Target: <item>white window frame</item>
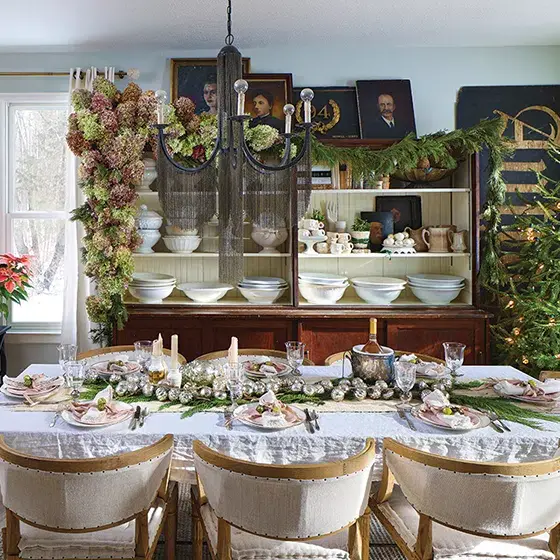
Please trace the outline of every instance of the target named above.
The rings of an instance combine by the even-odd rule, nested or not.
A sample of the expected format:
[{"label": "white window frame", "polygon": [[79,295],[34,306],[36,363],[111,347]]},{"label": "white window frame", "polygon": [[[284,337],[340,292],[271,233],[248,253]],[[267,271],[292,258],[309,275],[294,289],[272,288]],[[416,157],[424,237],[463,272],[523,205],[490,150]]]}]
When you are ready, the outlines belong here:
[{"label": "white window frame", "polygon": [[[69,219],[68,212],[64,211],[41,212],[43,211],[26,212],[14,211],[10,206],[13,196],[9,189],[13,187],[10,180],[10,173],[13,166],[13,151],[9,148],[14,145],[11,136],[13,129],[10,125],[10,108],[26,106],[36,108],[45,107],[66,109],[68,105],[68,95],[64,93],[14,93],[4,94],[0,93],[0,253],[5,253],[9,251],[12,238],[12,219],[19,219]],[[61,334],[62,321],[49,323],[20,322],[12,325],[11,334]]]}]

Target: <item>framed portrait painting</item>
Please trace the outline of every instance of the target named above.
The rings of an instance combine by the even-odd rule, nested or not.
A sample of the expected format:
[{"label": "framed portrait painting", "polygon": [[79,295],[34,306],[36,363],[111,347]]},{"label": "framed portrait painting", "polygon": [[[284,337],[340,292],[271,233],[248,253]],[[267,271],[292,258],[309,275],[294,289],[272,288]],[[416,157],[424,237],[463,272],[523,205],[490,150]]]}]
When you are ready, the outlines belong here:
[{"label": "framed portrait painting", "polygon": [[249,88],[245,95],[245,113],[253,116],[248,126],[252,127],[262,124],[266,124],[275,128],[281,132],[284,132],[284,117],[283,108],[286,103],[291,103],[292,99],[292,74],[248,74],[243,77],[249,83]]},{"label": "framed portrait painting", "polygon": [[401,139],[411,133],[416,134],[416,130],[411,85],[410,80],[365,80],[356,82],[359,118],[362,138],[375,139]]},{"label": "framed portrait painting", "polygon": [[381,250],[383,241],[390,234],[394,233],[394,228],[393,215],[389,212],[381,212],[377,211],[373,212],[369,211],[362,211],[360,214],[361,219],[366,221],[370,224],[369,237],[369,249],[373,252],[377,252]]},{"label": "framed portrait painting", "polygon": [[[315,125],[313,131],[318,138],[360,138],[360,131],[356,92],[356,87],[313,87],[314,97],[312,104],[312,123]],[[301,88],[294,88],[293,95],[294,104],[296,108],[295,117],[296,122],[300,124],[304,122],[303,103],[300,98]]]},{"label": "framed portrait painting", "polygon": [[[171,101],[175,101],[178,97],[188,97],[196,104],[196,113],[215,113],[217,101],[217,81],[216,58],[200,58],[186,59],[171,59]],[[250,72],[250,58],[242,58],[242,68],[243,74]]]}]

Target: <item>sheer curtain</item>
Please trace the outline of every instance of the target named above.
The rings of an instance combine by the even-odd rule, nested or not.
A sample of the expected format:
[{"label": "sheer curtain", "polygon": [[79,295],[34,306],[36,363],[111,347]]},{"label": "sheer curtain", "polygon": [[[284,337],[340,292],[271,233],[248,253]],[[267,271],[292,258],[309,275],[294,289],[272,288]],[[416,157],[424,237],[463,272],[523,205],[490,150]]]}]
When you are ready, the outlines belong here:
[{"label": "sheer curtain", "polygon": [[[85,300],[94,290],[90,279],[85,276],[80,256],[81,240],[84,234],[83,229],[80,224],[67,219],[65,233],[65,254],[64,263],[65,277],[61,342],[77,344],[79,352],[95,347],[89,337],[91,325],[85,309]],[[67,147],[67,169],[66,198],[65,209],[70,218],[70,212],[84,202],[84,198],[78,183],[77,174],[79,161]],[[83,88],[91,90],[93,81],[97,75],[97,69],[93,67],[86,70],[83,77],[81,68],[70,69],[70,73],[68,97],[68,113],[72,113],[71,96],[74,90]],[[115,69],[105,67],[105,77],[114,82]]]}]

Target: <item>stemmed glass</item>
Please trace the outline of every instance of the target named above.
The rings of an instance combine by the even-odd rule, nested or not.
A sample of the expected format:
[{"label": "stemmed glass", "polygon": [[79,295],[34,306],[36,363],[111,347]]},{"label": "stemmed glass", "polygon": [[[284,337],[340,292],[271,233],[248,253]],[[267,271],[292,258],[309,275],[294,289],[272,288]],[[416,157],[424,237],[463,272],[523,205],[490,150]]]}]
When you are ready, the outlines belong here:
[{"label": "stemmed glass", "polygon": [[150,340],[142,340],[134,342],[135,357],[142,369],[145,370],[151,358],[153,347],[153,342]]},{"label": "stemmed glass", "polygon": [[80,395],[80,390],[83,385],[85,376],[84,371],[84,363],[81,361],[67,361],[65,364],[66,373],[70,382],[72,388],[71,395],[75,401]]},{"label": "stemmed glass", "polygon": [[302,375],[298,368],[303,364],[305,356],[305,344],[301,342],[297,341],[289,341],[285,343],[286,349],[287,359],[289,364],[293,370],[293,375]]},{"label": "stemmed glass", "polygon": [[241,364],[229,363],[225,365],[224,370],[226,380],[226,384],[229,391],[233,410],[237,405],[237,400],[242,397],[243,374]]},{"label": "stemmed glass", "polygon": [[59,365],[61,366],[61,370],[65,378],[66,386],[71,387],[71,381],[67,373],[66,368],[66,364],[71,361],[75,361],[77,354],[77,346],[73,344],[68,344],[61,344],[57,347],[59,354]]},{"label": "stemmed glass", "polygon": [[412,397],[411,392],[416,380],[416,364],[404,361],[399,361],[394,364],[395,380],[397,386],[401,392],[401,401],[400,408],[409,408],[409,403]]},{"label": "stemmed glass", "polygon": [[462,373],[458,373],[459,368],[463,365],[464,359],[464,352],[466,347],[464,344],[455,342],[444,342],[443,346],[445,354],[445,359],[447,367],[451,370],[451,375],[454,377],[458,377],[463,375]]}]

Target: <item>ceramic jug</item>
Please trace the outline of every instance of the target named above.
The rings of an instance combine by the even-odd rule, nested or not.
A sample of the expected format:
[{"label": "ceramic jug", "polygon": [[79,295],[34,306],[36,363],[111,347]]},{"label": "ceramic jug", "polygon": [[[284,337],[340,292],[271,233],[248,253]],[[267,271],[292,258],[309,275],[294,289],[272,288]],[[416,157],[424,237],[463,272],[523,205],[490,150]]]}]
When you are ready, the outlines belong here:
[{"label": "ceramic jug", "polygon": [[466,238],[466,230],[462,230],[458,232],[448,231],[448,238],[450,245],[450,247],[453,252],[460,253],[467,251]]},{"label": "ceramic jug", "polygon": [[423,228],[421,228],[414,230],[407,226],[404,230],[415,243],[414,247],[417,252],[428,252],[428,246],[424,240],[422,236]]},{"label": "ceramic jug", "polygon": [[422,232],[422,237],[428,248],[428,252],[441,253],[445,253],[449,252],[448,245],[448,239],[447,235],[450,229],[446,227],[431,227],[424,228]]}]

